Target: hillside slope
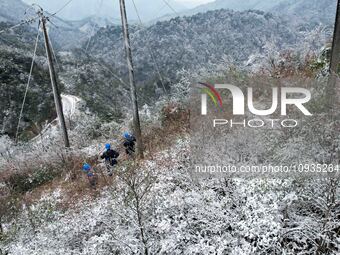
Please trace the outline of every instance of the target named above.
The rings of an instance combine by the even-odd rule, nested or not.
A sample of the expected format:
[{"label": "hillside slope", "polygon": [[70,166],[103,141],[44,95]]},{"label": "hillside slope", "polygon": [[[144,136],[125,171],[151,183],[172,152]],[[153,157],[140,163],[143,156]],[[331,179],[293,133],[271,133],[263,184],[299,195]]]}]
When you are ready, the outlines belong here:
[{"label": "hillside slope", "polygon": [[281,2],[273,8],[272,7],[271,11],[279,15],[290,17],[298,22],[307,22],[311,24],[315,23],[316,25],[320,23],[327,25],[334,25],[335,20],[337,0],[325,0],[321,1],[317,0],[298,0],[300,1],[292,0],[286,0]]},{"label": "hillside slope", "polygon": [[[28,26],[24,26],[16,30],[16,34],[10,33],[2,33],[0,39],[0,116],[1,122],[0,131],[14,137],[19,116],[21,105],[23,100],[31,64],[36,31]],[[50,84],[50,80],[44,54],[43,44],[40,43],[38,49],[35,65],[32,75],[31,85],[27,95],[27,99],[21,125],[22,130],[28,128],[29,132],[38,132],[41,122],[55,117],[53,102],[52,90]],[[0,23],[0,29],[10,26],[5,23]]]},{"label": "hillside slope", "polygon": [[243,11],[252,9],[254,10],[258,10],[267,11],[274,7],[276,5],[285,0],[245,0],[241,1],[237,0],[216,0],[213,2],[201,5],[193,9],[183,13],[188,14],[192,14],[196,13],[210,11],[208,10],[228,9],[236,11]]},{"label": "hillside slope", "polygon": [[[271,12],[276,15],[279,15],[300,23],[303,22],[311,22],[311,25],[321,23],[328,25],[333,25],[336,11],[336,0],[326,0],[322,1],[312,0],[245,0],[241,1],[235,0],[217,0],[213,2],[201,5],[197,7],[180,13],[181,16],[190,16],[198,13],[202,13],[213,10],[228,9],[236,11],[255,10],[259,10]],[[170,14],[162,17],[157,20],[167,20],[176,16],[173,12]]]},{"label": "hillside slope", "polygon": [[[329,179],[307,181],[287,179],[254,179],[198,178],[190,168],[190,150],[187,138],[179,139],[172,147],[153,155],[152,160],[144,160],[135,171],[130,168],[131,162],[116,168],[114,178],[111,185],[100,191],[86,189],[86,179],[76,181],[84,190],[78,190],[81,196],[80,201],[70,201],[71,208],[67,208],[68,195],[60,188],[45,192],[40,200],[28,207],[11,224],[5,225],[6,230],[16,229],[15,235],[0,245],[0,250],[9,255],[24,254],[36,255],[47,254],[107,255],[116,254],[128,255],[133,254],[230,254],[234,255],[293,254],[313,254],[320,248],[328,254],[339,254],[339,245],[335,234],[339,222],[336,216],[338,211],[335,207],[339,199],[338,192],[334,201],[326,206],[327,197],[332,194],[329,188],[331,183]],[[316,240],[324,240],[324,246],[318,244]],[[332,207],[327,216],[322,213]],[[334,189],[339,190],[339,184]]]},{"label": "hillside slope", "polygon": [[[219,64],[233,63],[240,66],[244,66],[252,55],[260,55],[264,56],[270,52],[276,53],[282,50],[304,51],[317,49],[323,42],[308,49],[304,47],[307,37],[308,31],[300,32],[287,20],[261,11],[254,11],[236,12],[228,10],[217,10],[188,17],[175,18],[169,21],[159,22],[147,28],[130,27],[133,56],[136,70],[137,80],[142,83],[150,83],[153,79],[157,79],[156,67],[149,51],[151,48],[159,70],[169,79],[174,79],[178,71],[183,69],[196,71],[201,68],[213,67]],[[120,27],[113,26],[99,30],[90,43],[90,51],[96,56],[105,60],[125,78],[127,70],[124,55],[122,38]]]},{"label": "hillside slope", "polygon": [[29,6],[25,4],[20,0],[0,0],[0,22],[9,22],[7,21],[17,22],[23,19],[24,18],[24,14],[26,10]]}]

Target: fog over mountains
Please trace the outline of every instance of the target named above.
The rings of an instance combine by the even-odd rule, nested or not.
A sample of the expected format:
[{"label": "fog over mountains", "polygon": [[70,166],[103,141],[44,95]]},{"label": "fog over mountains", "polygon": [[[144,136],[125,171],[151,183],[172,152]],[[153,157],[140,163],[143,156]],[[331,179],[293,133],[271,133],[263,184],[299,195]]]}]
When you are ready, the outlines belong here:
[{"label": "fog over mountains", "polygon": [[294,0],[284,0],[286,1],[281,1],[278,5],[274,6],[270,11],[278,15],[282,15],[291,16],[292,19],[299,21],[305,21],[310,23],[314,22],[315,23],[321,23],[330,24],[333,26],[335,19],[337,1],[335,0],[301,0],[298,1]]},{"label": "fog over mountains", "polygon": [[[166,86],[171,86],[170,80],[175,81],[179,70],[183,69],[193,71],[197,68],[197,63],[204,67],[217,65],[230,60],[239,66],[246,65],[252,67],[260,66],[268,55],[283,50],[299,50],[303,49],[318,50],[323,46],[324,40],[319,38],[313,42],[315,35],[311,32],[319,25],[328,27],[331,32],[335,14],[336,0],[319,1],[315,0],[245,1],[218,1],[201,6],[191,11],[205,10],[209,12],[179,18],[169,19],[141,28],[132,23],[130,29],[132,46],[136,71],[137,83],[150,95],[154,95],[161,87],[158,76],[155,72],[155,65],[147,48],[152,47],[161,73],[166,79]],[[57,18],[52,20],[57,26],[50,26],[50,34],[55,47],[59,52],[61,68],[59,75],[68,91],[83,98],[95,113],[114,112],[106,108],[120,108],[115,105],[97,103],[107,101],[106,96],[113,97],[119,95],[118,86],[111,86],[118,81],[109,73],[113,71],[125,80],[127,76],[120,23],[117,19],[117,25],[110,23],[111,19],[97,14],[95,17],[89,17],[73,22]],[[0,49],[2,53],[1,59],[11,56],[11,52],[17,52],[15,59],[23,59],[28,63],[30,50],[36,27],[34,23],[34,27],[25,26],[12,32],[2,34]],[[0,21],[18,22],[29,5],[19,0],[0,0]],[[24,84],[25,77],[19,79],[11,73],[24,73],[26,77],[30,66],[19,65],[3,60],[12,84]],[[11,110],[11,117],[17,113],[24,87],[15,87],[17,97],[12,97],[13,107],[3,107]],[[79,19],[93,11],[89,6],[97,1],[89,1],[89,5],[81,4],[74,0],[82,9],[77,13]],[[60,9],[60,2],[40,0],[41,4],[48,4],[50,13]],[[7,119],[7,133],[13,132],[16,118],[12,120]],[[109,1],[103,1],[103,8],[108,14],[110,10],[118,10],[118,6],[110,8]],[[146,16],[154,6],[150,5],[141,8]],[[33,119],[28,112],[25,116],[28,122],[39,122],[40,119]],[[272,13],[261,11],[246,11],[255,8],[270,9]],[[109,64],[110,70],[103,69],[100,65],[101,60]],[[42,110],[41,119],[51,116],[50,112]],[[81,52],[86,48],[88,42],[90,56]],[[43,104],[48,106],[51,101],[49,97],[43,97],[49,99]],[[225,10],[232,7],[237,10],[247,9],[245,11]],[[224,10],[208,10],[224,6]],[[72,5],[63,10],[72,10]],[[1,24],[2,29],[10,24]],[[43,77],[48,85],[48,76]],[[42,60],[45,52],[41,48]],[[130,8],[129,15],[134,13]],[[42,69],[47,67],[41,63]],[[33,73],[33,77],[41,75]],[[135,3],[142,4],[142,0]],[[98,105],[105,106],[98,109]],[[83,50],[74,50],[75,47]]]},{"label": "fog over mountains", "polygon": [[[198,7],[183,11],[179,14],[183,16],[188,16],[212,10],[225,9],[230,9],[235,11],[256,10],[260,10],[273,13],[277,15],[289,17],[289,19],[300,21],[304,20],[319,23],[333,23],[335,18],[336,0],[265,0],[245,0],[241,1],[237,0],[216,0],[216,1],[198,6]],[[160,19],[165,20],[178,16],[172,12],[171,14],[164,16]]]},{"label": "fog over mountains", "polygon": [[20,20],[24,18],[24,14],[26,10],[29,6],[25,4],[20,0],[10,0],[12,1],[4,0],[0,0],[0,22],[9,21],[16,21]]},{"label": "fog over mountains", "polygon": [[263,1],[255,0],[241,0],[243,1],[235,0],[216,0],[216,1],[209,3],[201,5],[190,11],[193,12],[200,12],[209,10],[224,9],[231,9],[237,11],[241,11],[250,9],[254,9],[267,11],[269,10],[278,4],[285,1],[286,0],[261,0]]},{"label": "fog over mountains", "polygon": [[[169,21],[162,21],[143,29],[132,26],[130,28],[132,47],[137,77],[139,81],[148,81],[153,73],[154,64],[148,51],[148,47],[154,48],[154,54],[161,69],[169,77],[174,78],[177,71],[182,69],[191,70],[197,69],[197,63],[204,66],[221,63],[225,59],[231,59],[239,65],[247,62],[252,55],[260,54],[264,55],[267,50],[298,49],[299,45],[303,45],[304,35],[293,29],[293,25],[282,18],[260,11],[252,10],[241,12],[235,12],[231,10],[221,9],[198,14],[188,17],[178,17]],[[115,26],[100,29],[91,41],[89,50],[98,57],[106,60],[116,69],[127,75],[124,52],[121,46],[123,42],[120,27]]]},{"label": "fog over mountains", "polygon": [[[60,13],[59,17],[69,20],[77,20],[86,18],[90,16],[99,16],[116,20],[120,19],[119,0],[74,0]],[[148,21],[155,18],[163,16],[171,11],[162,0],[134,0],[135,3],[138,9],[140,15],[143,21]],[[27,3],[37,3],[43,7],[48,11],[53,12],[63,7],[67,1],[35,0],[23,0]],[[133,2],[131,1],[126,1],[126,5],[128,14],[130,20],[137,20],[138,18],[134,9]],[[168,3],[174,8],[178,11],[182,11],[186,9],[183,5],[179,3],[174,0],[169,0]]]},{"label": "fog over mountains", "polygon": [[[129,28],[135,83],[142,135],[145,159],[141,159],[132,153],[125,132],[134,133],[134,126],[130,84],[119,11],[118,0],[13,0],[0,0],[0,255],[94,255],[153,255],[188,255],[225,254],[236,255],[319,254],[340,255],[340,179],[332,178],[339,174],[340,128],[337,118],[339,91],[328,82],[331,51],[337,0],[219,0],[187,10],[179,3],[192,0],[135,0],[145,25],[138,24],[131,0],[125,0],[128,5]],[[33,1],[41,4],[47,17],[64,7],[47,25],[57,83],[63,99],[63,107],[71,148],[65,149],[58,123],[43,35],[37,20],[29,25],[19,22],[35,14],[23,15]],[[282,95],[285,88],[306,88],[312,94],[305,106],[314,116],[304,116],[299,108],[289,106],[285,115],[278,110],[273,114],[257,117],[249,112],[251,100],[258,111],[266,109]],[[223,103],[215,90],[199,90],[198,82],[236,85],[245,93],[243,104],[248,106],[243,116],[232,116],[233,92],[220,90]],[[107,143],[120,154],[114,166],[99,157]],[[207,92],[210,112],[217,115],[201,116],[200,96]],[[209,121],[214,116],[225,118],[228,124],[214,128]],[[305,100],[300,93],[295,95],[287,89],[286,100]],[[296,121],[297,126],[283,126]],[[242,172],[234,173],[234,166]]]},{"label": "fog over mountains", "polygon": [[[161,20],[168,20],[177,16],[191,16],[195,14],[212,10],[225,9],[230,9],[235,11],[254,10],[260,10],[270,12],[276,15],[289,17],[289,19],[300,21],[304,20],[315,24],[322,23],[333,24],[335,15],[336,0],[245,0],[241,1],[235,0],[217,0],[210,3],[200,5],[194,8],[189,4],[184,5],[175,0],[167,1],[168,5],[163,0],[149,0],[147,6],[143,0],[134,0],[140,16],[144,23],[150,22],[154,23]],[[39,4],[48,12],[53,13],[63,7],[62,11],[58,12],[58,17],[67,20],[85,20],[85,22],[93,22],[100,26],[104,27],[109,24],[120,24],[119,0],[74,0],[65,7],[67,1],[31,0],[0,0],[0,21],[4,21],[8,20],[17,21],[25,18],[24,13],[31,3],[35,3]],[[130,22],[137,22],[138,18],[132,1],[126,1],[127,11]],[[75,23],[72,25],[80,25]]]}]

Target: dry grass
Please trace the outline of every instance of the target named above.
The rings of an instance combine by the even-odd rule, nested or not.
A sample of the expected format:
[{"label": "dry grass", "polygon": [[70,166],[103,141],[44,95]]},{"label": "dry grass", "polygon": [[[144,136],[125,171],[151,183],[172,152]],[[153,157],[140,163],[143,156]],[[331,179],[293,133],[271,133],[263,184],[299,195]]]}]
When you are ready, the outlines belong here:
[{"label": "dry grass", "polygon": [[146,152],[146,156],[152,159],[154,154],[171,146],[176,141],[179,136],[189,132],[189,123],[190,113],[189,109],[182,105],[171,103],[162,109],[162,115],[161,126],[149,126],[145,128],[143,139],[144,145]]},{"label": "dry grass", "polygon": [[[79,201],[86,199],[95,199],[105,187],[114,185],[117,176],[109,177],[106,173],[106,169],[98,165],[97,157],[87,158],[76,152],[70,152],[61,155],[57,153],[51,156],[51,160],[47,162],[38,158],[33,161],[26,162],[22,165],[13,163],[9,163],[4,166],[5,171],[0,172],[0,178],[6,185],[0,189],[0,200],[3,205],[11,204],[11,206],[2,206],[0,209],[0,219],[15,215],[15,213],[9,214],[9,211],[19,211],[23,205],[30,205],[39,201],[44,195],[49,194],[56,190],[60,189],[62,192],[61,202],[58,204],[58,208],[63,211],[74,207]],[[151,125],[145,128],[143,139],[146,152],[146,159],[153,159],[154,154],[172,145],[177,138],[184,133],[188,132],[189,124],[189,110],[178,104],[171,103],[162,110],[162,121],[161,126]],[[92,166],[98,178],[97,184],[95,189],[92,188],[86,175],[81,170],[84,160]],[[131,160],[126,156],[123,146],[117,148],[120,153],[119,162],[123,163],[127,160]],[[40,180],[35,183],[29,182],[35,174],[40,171],[42,166],[45,168]],[[15,205],[8,202],[15,201]]]},{"label": "dry grass", "polygon": [[[43,160],[35,159],[34,162],[26,162],[23,164],[14,164],[8,163],[0,174],[0,179],[7,185],[4,187],[0,187],[0,199],[3,205],[15,198],[17,208],[24,204],[32,204],[39,200],[43,195],[59,188],[63,191],[63,201],[60,206],[65,209],[69,208],[85,197],[89,199],[95,198],[99,194],[103,187],[114,185],[114,178],[106,176],[106,170],[97,165],[97,158],[86,158],[74,152],[66,154],[60,153],[56,153],[53,159],[48,162]],[[181,135],[188,133],[190,124],[190,112],[189,107],[174,103],[170,103],[162,109],[161,117],[161,125],[151,124],[143,128],[143,140],[146,159],[154,159],[153,154],[170,147],[177,139]],[[284,60],[280,63],[272,61],[267,69],[251,75],[251,77],[244,76],[240,77],[240,73],[235,70],[235,75],[229,74],[227,80],[239,81],[241,79],[243,84],[250,82],[258,81],[257,84],[251,84],[259,88],[267,88],[273,86],[273,80],[298,76],[309,77],[314,77],[317,71],[312,67],[315,60],[316,56],[312,54],[306,55],[302,60],[297,58],[291,51],[283,52],[280,58]],[[98,181],[96,190],[92,189],[86,176],[81,170],[84,159],[88,163],[95,167],[98,177]],[[125,154],[123,146],[117,148],[120,153],[119,163],[130,159]],[[42,172],[35,182],[25,182],[33,177],[37,172],[41,171],[41,166],[44,166],[45,172]],[[6,213],[8,208],[2,206],[0,213],[0,217]],[[255,97],[261,96],[256,94]]]},{"label": "dry grass", "polygon": [[280,61],[278,62],[273,59],[269,60],[269,68],[262,68],[260,74],[270,75],[271,77],[280,78],[285,78],[293,76],[315,77],[316,73],[319,71],[317,66],[315,64],[317,61],[317,57],[315,53],[311,52],[304,56],[300,56],[290,50],[280,52]]}]

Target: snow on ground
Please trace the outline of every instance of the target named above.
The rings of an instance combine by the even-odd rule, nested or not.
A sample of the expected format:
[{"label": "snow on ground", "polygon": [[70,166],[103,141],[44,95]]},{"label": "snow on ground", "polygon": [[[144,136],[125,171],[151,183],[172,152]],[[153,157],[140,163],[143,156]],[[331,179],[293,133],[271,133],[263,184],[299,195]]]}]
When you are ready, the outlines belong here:
[{"label": "snow on ground", "polygon": [[[78,113],[79,113],[77,108],[78,104],[82,101],[81,99],[75,96],[62,94],[61,96],[63,108],[64,117],[66,121],[71,119],[72,117]],[[46,125],[40,133],[40,134],[32,139],[31,138],[31,143],[37,144],[41,143],[42,137],[50,139],[50,138],[54,138],[59,135],[58,118],[56,118],[51,122]]]},{"label": "snow on ground", "polygon": [[76,113],[77,109],[77,105],[80,101],[81,103],[81,99],[77,97],[72,95],[68,95],[62,94],[61,97],[62,99],[63,111],[65,115],[65,117],[71,117]]},{"label": "snow on ground", "polygon": [[[257,242],[257,246],[264,250],[275,247],[280,230],[279,200],[284,196],[281,192],[263,192],[272,185],[268,182],[250,181],[245,185],[239,180],[205,179],[194,179],[188,170],[189,164],[188,140],[179,140],[175,146],[156,155],[154,159],[143,163],[134,175],[129,175],[128,182],[121,173],[112,187],[103,190],[97,199],[86,197],[74,208],[64,212],[56,209],[62,197],[62,191],[58,190],[42,199],[38,204],[28,209],[15,224],[17,228],[13,240],[0,249],[14,255],[28,254],[32,255],[51,254],[142,254],[146,249],[151,254],[254,254],[255,249],[253,242]],[[126,165],[118,171],[125,172],[130,166]],[[131,185],[131,180],[134,180],[134,190]]]}]

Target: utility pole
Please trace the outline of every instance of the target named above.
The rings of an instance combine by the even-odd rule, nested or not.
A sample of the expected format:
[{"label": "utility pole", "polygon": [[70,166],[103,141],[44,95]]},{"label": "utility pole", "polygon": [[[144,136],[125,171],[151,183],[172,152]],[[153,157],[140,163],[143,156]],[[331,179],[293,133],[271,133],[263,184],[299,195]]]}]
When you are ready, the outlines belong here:
[{"label": "utility pole", "polygon": [[337,5],[337,9],[335,23],[333,38],[331,54],[330,65],[330,72],[338,73],[340,70],[339,71],[340,55],[340,1],[338,1]]},{"label": "utility pole", "polygon": [[53,90],[54,100],[56,108],[57,114],[62,132],[65,145],[66,148],[69,148],[70,146],[67,129],[66,127],[65,120],[62,107],[62,103],[59,90],[58,87],[56,75],[52,59],[52,55],[50,45],[49,39],[46,27],[47,18],[43,15],[42,11],[40,12],[39,12],[42,28],[44,36],[45,45],[48,62],[49,69],[51,81],[51,83]]},{"label": "utility pole", "polygon": [[124,39],[124,44],[126,52],[127,61],[129,72],[130,91],[132,103],[133,111],[133,120],[134,130],[137,140],[137,152],[139,157],[143,159],[143,147],[142,136],[139,117],[137,97],[135,81],[134,73],[134,69],[133,65],[131,48],[130,45],[130,41],[128,27],[127,17],[126,13],[125,0],[120,0],[120,7],[122,23],[122,27]]},{"label": "utility pole", "polygon": [[337,85],[339,85],[339,80],[338,75],[340,71],[340,0],[338,0],[337,3],[337,8],[335,22],[333,37],[332,47],[331,52],[330,65],[329,69],[330,73],[328,82],[327,93],[328,98],[329,102],[329,106],[333,108],[331,109],[334,111],[336,95],[337,91],[338,90]]}]

